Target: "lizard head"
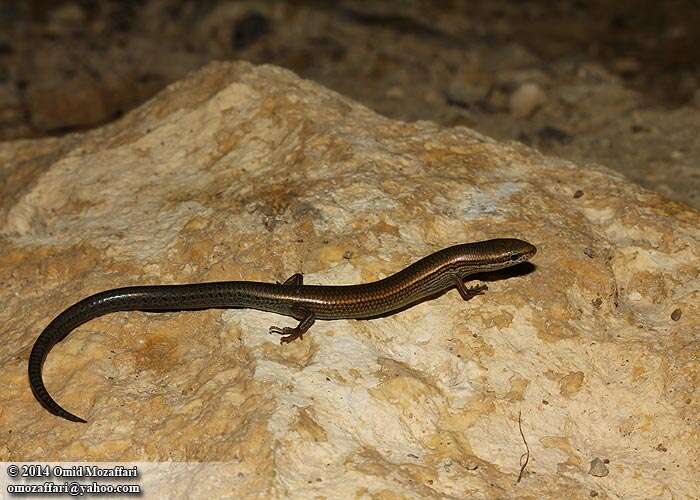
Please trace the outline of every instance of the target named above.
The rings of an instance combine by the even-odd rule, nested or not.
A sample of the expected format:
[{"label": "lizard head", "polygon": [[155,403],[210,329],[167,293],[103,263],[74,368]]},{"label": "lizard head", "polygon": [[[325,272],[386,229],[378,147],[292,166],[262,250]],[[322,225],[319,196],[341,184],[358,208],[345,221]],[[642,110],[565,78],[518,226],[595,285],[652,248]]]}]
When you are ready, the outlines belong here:
[{"label": "lizard head", "polygon": [[529,260],[536,254],[537,250],[535,246],[523,240],[508,238],[504,239],[495,239],[454,246],[454,261],[457,266],[459,274],[464,276],[478,272],[491,271],[513,266]]}]

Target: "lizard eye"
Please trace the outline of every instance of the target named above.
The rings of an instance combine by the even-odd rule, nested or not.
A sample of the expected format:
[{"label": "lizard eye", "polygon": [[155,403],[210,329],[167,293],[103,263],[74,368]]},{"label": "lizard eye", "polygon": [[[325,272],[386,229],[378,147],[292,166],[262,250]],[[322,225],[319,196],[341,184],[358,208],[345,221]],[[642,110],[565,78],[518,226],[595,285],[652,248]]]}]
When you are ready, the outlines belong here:
[{"label": "lizard eye", "polygon": [[515,261],[519,259],[520,257],[521,256],[517,254],[513,254],[510,256],[510,260],[513,261]]}]

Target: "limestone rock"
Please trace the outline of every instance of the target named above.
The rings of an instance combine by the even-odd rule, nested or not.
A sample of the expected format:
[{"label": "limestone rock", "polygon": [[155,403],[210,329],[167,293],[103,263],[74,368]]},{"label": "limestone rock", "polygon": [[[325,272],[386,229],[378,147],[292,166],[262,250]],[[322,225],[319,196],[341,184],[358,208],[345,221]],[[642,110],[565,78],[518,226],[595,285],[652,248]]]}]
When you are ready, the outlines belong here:
[{"label": "limestone rock", "polygon": [[[226,462],[226,477],[239,496],[310,497],[392,496],[417,497],[588,497],[591,492],[608,497],[689,497],[698,492],[698,365],[700,321],[700,214],[646,191],[605,168],[546,158],[521,145],[498,143],[464,128],[443,129],[425,122],[407,124],[386,119],[353,102],[280,68],[239,63],[209,65],[109,126],[64,138],[0,143],[0,304],[0,369],[0,459]],[[539,246],[533,268],[489,278],[489,292],[464,303],[455,291],[389,317],[374,320],[317,322],[303,341],[282,346],[265,332],[270,325],[293,325],[292,319],[250,310],[111,314],[84,324],[53,349],[43,369],[49,391],[68,409],[88,418],[89,424],[74,424],[48,414],[32,397],[25,372],[32,343],[54,315],[89,294],[118,286],[246,279],[274,281],[302,271],[308,284],[349,284],[379,279],[444,246],[495,237],[521,237]],[[589,461],[597,455],[610,459],[607,477],[590,476]],[[521,481],[516,483],[525,447],[518,426],[518,412],[531,455]]]}]

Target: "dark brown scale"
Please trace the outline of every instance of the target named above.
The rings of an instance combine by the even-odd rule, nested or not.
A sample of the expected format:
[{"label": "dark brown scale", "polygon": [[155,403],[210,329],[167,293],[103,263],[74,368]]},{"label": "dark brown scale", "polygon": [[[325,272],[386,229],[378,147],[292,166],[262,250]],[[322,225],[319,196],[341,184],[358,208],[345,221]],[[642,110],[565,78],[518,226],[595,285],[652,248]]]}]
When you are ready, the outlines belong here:
[{"label": "dark brown scale", "polygon": [[301,275],[293,275],[283,284],[237,281],[176,285],[136,286],[104,291],[86,298],[66,309],[48,325],[37,339],[30,354],[28,366],[29,381],[34,397],[52,414],[77,422],[86,421],[61,408],[46,391],[42,376],[42,366],[52,347],[63,339],[75,328],[92,319],[112,312],[136,310],[151,311],[169,311],[211,308],[250,308],[290,316],[301,321],[296,328],[271,327],[269,332],[280,334],[282,344],[302,337],[315,320],[364,319],[390,314],[456,287],[463,298],[467,300],[485,290],[485,286],[466,288],[463,280],[471,274],[504,268],[526,261],[535,254],[536,248],[528,242],[515,239],[497,239],[452,246],[425,257],[395,274],[381,280],[366,284],[342,286],[303,285]]}]

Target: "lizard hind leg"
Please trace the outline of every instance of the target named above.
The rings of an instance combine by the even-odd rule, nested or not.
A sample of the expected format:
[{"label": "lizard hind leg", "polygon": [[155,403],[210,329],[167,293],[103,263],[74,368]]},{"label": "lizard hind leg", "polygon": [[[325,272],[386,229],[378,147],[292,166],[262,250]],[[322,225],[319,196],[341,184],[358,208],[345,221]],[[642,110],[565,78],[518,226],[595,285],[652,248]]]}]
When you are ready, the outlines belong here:
[{"label": "lizard hind leg", "polygon": [[306,333],[313,324],[315,320],[315,316],[313,312],[300,310],[299,312],[304,314],[303,318],[296,327],[282,327],[282,328],[275,326],[270,327],[269,333],[273,334],[277,334],[281,336],[280,340],[280,344],[289,343],[297,339],[302,339],[304,334]]}]

